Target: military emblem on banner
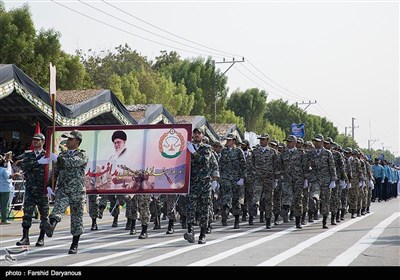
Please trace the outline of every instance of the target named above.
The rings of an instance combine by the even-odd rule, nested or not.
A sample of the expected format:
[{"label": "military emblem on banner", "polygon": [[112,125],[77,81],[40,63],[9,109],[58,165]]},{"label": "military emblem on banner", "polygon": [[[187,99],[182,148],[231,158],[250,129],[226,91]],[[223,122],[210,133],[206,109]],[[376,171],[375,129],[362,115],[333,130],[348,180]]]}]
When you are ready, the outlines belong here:
[{"label": "military emblem on banner", "polygon": [[159,144],[159,150],[162,156],[166,158],[175,158],[179,156],[184,148],[184,145],[185,141],[183,135],[179,132],[174,129],[170,129],[169,131],[165,133],[160,137]]}]

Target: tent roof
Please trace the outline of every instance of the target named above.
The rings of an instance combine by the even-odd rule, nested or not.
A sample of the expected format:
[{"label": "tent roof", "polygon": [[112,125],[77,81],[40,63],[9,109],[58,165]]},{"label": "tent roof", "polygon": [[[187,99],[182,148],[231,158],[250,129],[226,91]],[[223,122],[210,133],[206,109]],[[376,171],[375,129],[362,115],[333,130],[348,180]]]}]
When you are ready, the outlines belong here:
[{"label": "tent roof", "polygon": [[[60,97],[56,97],[56,124],[64,126],[77,126],[85,124],[135,124],[137,123],[131,116],[124,106],[110,90],[86,90],[84,91],[60,91]],[[9,117],[22,116],[30,116],[44,115],[47,123],[51,122],[52,116],[50,94],[36,83],[20,69],[16,66],[12,64],[0,64],[0,115]]]},{"label": "tent roof", "polygon": [[138,121],[138,124],[156,124],[160,123],[167,124],[172,124],[176,123],[175,119],[169,111],[161,104],[136,104],[134,105],[130,105],[126,106],[128,110],[132,117]]},{"label": "tent roof", "polygon": [[192,125],[192,130],[197,127],[201,127],[205,128],[206,132],[206,136],[209,137],[211,142],[214,142],[219,141],[219,136],[212,126],[204,116],[175,116],[176,123],[182,124],[187,123],[193,124]]}]

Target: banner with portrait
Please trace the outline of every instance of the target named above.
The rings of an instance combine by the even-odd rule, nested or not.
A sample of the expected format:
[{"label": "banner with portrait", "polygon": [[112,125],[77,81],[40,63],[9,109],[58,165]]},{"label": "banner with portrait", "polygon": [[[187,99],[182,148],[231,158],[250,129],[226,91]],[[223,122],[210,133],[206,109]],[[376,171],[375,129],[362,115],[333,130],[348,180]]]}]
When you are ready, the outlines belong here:
[{"label": "banner with portrait", "polygon": [[[70,127],[56,127],[54,132],[56,153],[66,150],[66,138],[60,137],[63,133],[78,129],[82,134],[82,142],[79,148],[85,150],[88,156],[89,160],[85,173],[85,185],[87,194],[121,194],[148,193],[185,194],[189,192],[190,169],[190,153],[186,147],[186,141],[191,139],[192,124],[169,124],[167,125],[140,125],[118,126],[92,126]],[[47,140],[51,138],[52,134],[50,130]]]}]

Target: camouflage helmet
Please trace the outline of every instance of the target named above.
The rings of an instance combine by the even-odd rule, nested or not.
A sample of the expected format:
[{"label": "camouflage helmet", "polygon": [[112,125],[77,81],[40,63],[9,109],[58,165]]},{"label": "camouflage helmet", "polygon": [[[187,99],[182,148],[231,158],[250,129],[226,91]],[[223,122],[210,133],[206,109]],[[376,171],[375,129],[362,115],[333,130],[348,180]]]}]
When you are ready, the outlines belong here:
[{"label": "camouflage helmet", "polygon": [[324,136],[321,134],[316,134],[313,139],[313,141],[315,141],[320,142],[324,140]]}]

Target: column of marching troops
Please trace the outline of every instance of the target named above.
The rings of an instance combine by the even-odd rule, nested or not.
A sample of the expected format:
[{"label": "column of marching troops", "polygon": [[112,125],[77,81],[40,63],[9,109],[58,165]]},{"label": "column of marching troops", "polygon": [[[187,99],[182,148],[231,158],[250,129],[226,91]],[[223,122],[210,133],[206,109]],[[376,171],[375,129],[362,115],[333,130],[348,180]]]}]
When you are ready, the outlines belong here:
[{"label": "column of marching troops", "polygon": [[[91,231],[98,230],[97,219],[101,219],[110,200],[109,212],[114,218],[111,227],[118,227],[118,218],[121,206],[126,205],[126,228],[131,236],[136,234],[136,221],[140,220],[141,230],[138,239],[148,239],[148,224],[154,222],[154,230],[161,229],[161,219],[169,219],[166,234],[173,234],[178,215],[183,229],[188,229],[183,238],[192,244],[195,239],[195,226],[200,227],[199,244],[206,244],[206,235],[212,232],[212,223],[220,223],[224,226],[229,226],[230,214],[234,217],[233,229],[240,229],[240,221],[247,221],[250,226],[254,225],[258,216],[260,223],[265,223],[266,229],[271,229],[271,224],[279,225],[281,216],[284,224],[294,219],[296,228],[300,229],[308,222],[312,223],[322,217],[322,229],[328,228],[328,216],[333,226],[344,220],[347,212],[352,219],[370,213],[371,202],[387,200],[397,196],[396,184],[399,179],[399,173],[384,162],[376,158],[373,167],[359,149],[343,148],[328,137],[318,134],[309,142],[289,134],[284,143],[272,142],[267,132],[261,135],[257,146],[251,147],[246,139],[241,144],[233,134],[228,134],[224,148],[219,141],[210,146],[202,128],[198,127],[193,130],[193,140],[187,144],[191,157],[190,192],[186,195],[108,195],[104,196],[90,195],[88,200],[89,214],[92,220]],[[44,246],[44,234],[51,238],[55,225],[61,220],[52,213],[48,223],[49,209],[43,199],[47,197],[37,192],[35,196],[40,197],[41,201],[28,199],[22,223],[23,237],[16,245],[29,245],[29,232],[34,204],[38,206],[41,217],[40,234],[36,246]],[[35,184],[39,185],[44,172],[41,164],[36,163],[43,154],[44,135],[37,136],[40,155],[30,154],[25,157],[23,165],[26,171],[28,196]],[[76,254],[79,237],[83,232],[82,218],[71,212],[71,232],[74,238],[69,253]],[[85,159],[84,151],[79,150],[79,143],[73,155],[61,154],[57,162],[67,162],[74,157]],[[82,141],[81,133],[73,131],[66,136],[72,141],[75,137]]]}]

